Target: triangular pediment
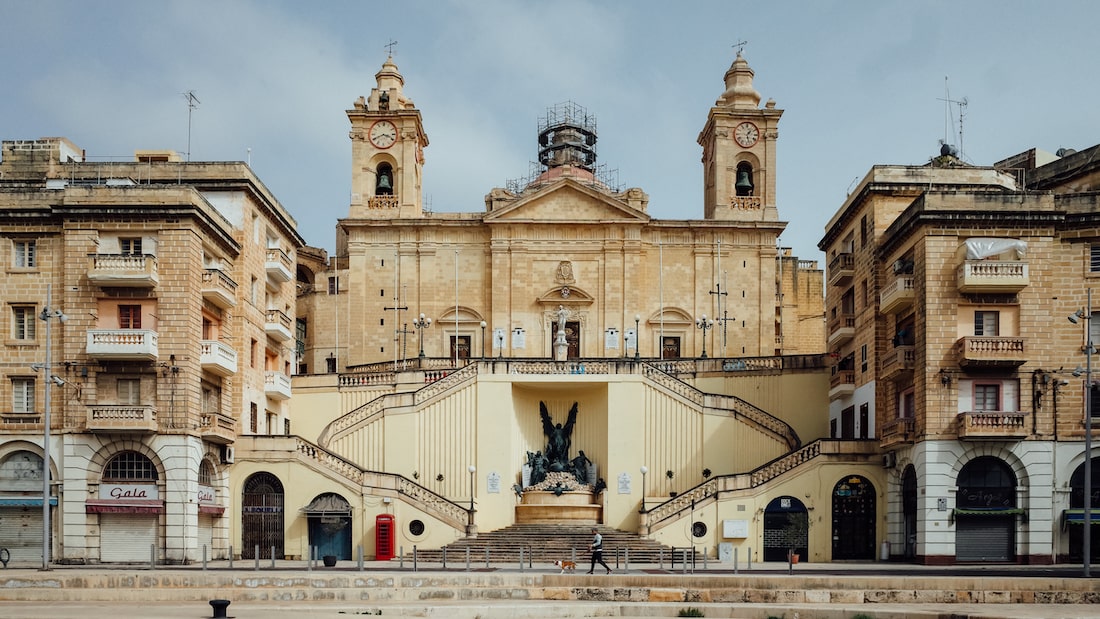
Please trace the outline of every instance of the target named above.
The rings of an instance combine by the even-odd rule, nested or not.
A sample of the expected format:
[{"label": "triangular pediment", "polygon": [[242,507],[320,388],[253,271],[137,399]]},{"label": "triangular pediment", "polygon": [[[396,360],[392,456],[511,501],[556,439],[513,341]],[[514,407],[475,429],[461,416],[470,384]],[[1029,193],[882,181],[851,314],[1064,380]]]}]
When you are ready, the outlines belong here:
[{"label": "triangular pediment", "polygon": [[495,210],[483,219],[487,222],[541,222],[554,221],[580,223],[587,222],[647,222],[651,218],[643,212],[639,211],[612,195],[588,185],[566,178],[520,196],[513,202]]}]

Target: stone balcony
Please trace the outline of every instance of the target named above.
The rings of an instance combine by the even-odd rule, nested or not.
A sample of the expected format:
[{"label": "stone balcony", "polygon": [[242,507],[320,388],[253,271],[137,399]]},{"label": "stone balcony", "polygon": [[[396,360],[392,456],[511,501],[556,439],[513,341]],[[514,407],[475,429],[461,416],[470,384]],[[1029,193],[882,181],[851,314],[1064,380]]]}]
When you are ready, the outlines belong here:
[{"label": "stone balcony", "polygon": [[206,269],[202,276],[202,294],[204,299],[223,309],[227,309],[236,306],[236,299],[237,283],[230,278],[223,271],[216,269]]},{"label": "stone balcony", "polygon": [[237,351],[221,341],[213,340],[202,340],[200,344],[200,362],[202,369],[224,377],[236,374],[238,367]]},{"label": "stone balcony", "polygon": [[990,440],[1023,439],[1029,436],[1027,421],[1028,414],[1024,412],[1012,411],[971,411],[957,414],[957,432],[959,440]]},{"label": "stone balcony", "polygon": [[89,357],[99,360],[136,360],[155,361],[158,357],[158,332],[150,330],[130,329],[93,329],[87,331],[86,353]]},{"label": "stone balcony", "polygon": [[843,397],[851,396],[855,390],[855,374],[854,370],[835,370],[830,380],[829,400],[834,400]]},{"label": "stone balcony", "polygon": [[830,348],[843,343],[853,338],[855,334],[855,317],[854,313],[846,312],[838,314],[829,320],[828,325],[828,336],[827,340]]},{"label": "stone balcony", "polygon": [[151,405],[97,405],[88,405],[86,423],[88,431],[93,432],[126,433],[140,433],[145,434],[154,433],[158,430],[156,408]]},{"label": "stone balcony", "polygon": [[101,287],[122,287],[151,288],[156,286],[159,282],[156,256],[150,255],[110,254],[88,254],[88,271],[87,276],[90,282]]},{"label": "stone balcony", "polygon": [[394,195],[378,195],[369,197],[368,202],[368,209],[397,209],[400,205],[400,201],[398,196]]},{"label": "stone balcony", "polygon": [[200,429],[203,440],[217,444],[232,444],[236,439],[236,424],[233,418],[217,413],[203,413],[201,416],[201,425]]},{"label": "stone balcony", "polygon": [[265,268],[269,279],[275,282],[284,283],[290,281],[294,275],[294,265],[290,258],[285,252],[278,248],[268,248],[265,263]]},{"label": "stone balcony", "polygon": [[838,253],[829,263],[828,268],[828,285],[833,286],[840,285],[850,280],[854,275],[854,257],[852,253]]},{"label": "stone balcony", "polygon": [[962,367],[1013,367],[1022,365],[1028,361],[1025,351],[1025,338],[1017,336],[968,336],[959,339],[955,345],[955,356],[958,364]]},{"label": "stone balcony", "polygon": [[277,400],[286,400],[291,398],[291,380],[286,374],[276,371],[265,371],[265,393],[266,397]]},{"label": "stone balcony", "polygon": [[265,331],[268,336],[280,342],[285,342],[293,339],[292,323],[291,319],[285,313],[280,310],[274,309],[266,309]]},{"label": "stone balcony", "polygon": [[887,352],[882,358],[881,377],[884,379],[894,380],[903,379],[911,376],[915,367],[915,347],[911,345],[898,345],[891,352]]},{"label": "stone balcony", "polygon": [[884,449],[903,444],[912,444],[915,440],[915,419],[911,417],[896,418],[885,423],[879,428],[880,444]]},{"label": "stone balcony", "polygon": [[880,296],[880,314],[895,314],[911,306],[915,298],[914,279],[913,275],[902,275],[896,277],[893,282],[887,284]]},{"label": "stone balcony", "polygon": [[1029,276],[1028,263],[1024,261],[965,260],[957,269],[957,282],[959,293],[1016,293],[1029,285]]}]

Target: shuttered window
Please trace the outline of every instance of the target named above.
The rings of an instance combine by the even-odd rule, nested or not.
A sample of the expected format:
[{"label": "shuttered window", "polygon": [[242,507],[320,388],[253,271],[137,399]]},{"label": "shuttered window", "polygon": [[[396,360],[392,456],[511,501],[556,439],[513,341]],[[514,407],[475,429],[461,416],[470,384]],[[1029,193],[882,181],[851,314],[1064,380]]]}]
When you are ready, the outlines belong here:
[{"label": "shuttered window", "polygon": [[18,413],[31,413],[35,412],[35,382],[33,378],[12,378],[13,394],[13,412]]}]

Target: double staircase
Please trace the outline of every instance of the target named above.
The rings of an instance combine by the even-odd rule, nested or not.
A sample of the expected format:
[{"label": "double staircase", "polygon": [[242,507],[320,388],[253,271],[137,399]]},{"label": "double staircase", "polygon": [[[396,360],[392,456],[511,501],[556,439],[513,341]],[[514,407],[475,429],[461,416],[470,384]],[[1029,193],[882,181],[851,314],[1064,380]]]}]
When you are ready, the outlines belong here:
[{"label": "double staircase", "polygon": [[[442,563],[446,551],[446,562],[457,564],[464,562],[468,548],[471,564],[493,563],[518,564],[522,555],[523,564],[541,568],[557,560],[576,560],[579,572],[586,570],[590,559],[589,546],[592,540],[591,525],[563,524],[515,524],[505,528],[481,533],[475,538],[463,538],[440,549],[416,550],[417,562]],[[602,526],[596,526],[603,537],[604,560],[614,568],[617,557],[620,562],[639,563],[671,562],[674,549],[676,561],[682,561],[686,550],[688,559],[694,559],[694,549],[671,548],[633,533]],[[412,550],[406,549],[403,559],[412,561]]]}]

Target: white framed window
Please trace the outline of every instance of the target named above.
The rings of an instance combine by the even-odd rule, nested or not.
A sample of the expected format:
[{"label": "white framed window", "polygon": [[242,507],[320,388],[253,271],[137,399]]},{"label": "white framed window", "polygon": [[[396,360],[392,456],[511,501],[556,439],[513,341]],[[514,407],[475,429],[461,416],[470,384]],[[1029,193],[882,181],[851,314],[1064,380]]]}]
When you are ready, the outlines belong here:
[{"label": "white framed window", "polygon": [[12,404],[12,411],[15,413],[35,413],[35,378],[12,378],[13,397]]},{"label": "white framed window", "polygon": [[999,336],[999,311],[974,311],[974,336]]},{"label": "white framed window", "polygon": [[120,249],[120,253],[126,255],[142,255],[142,238],[120,238],[119,241]]},{"label": "white framed window", "polygon": [[37,315],[36,308],[32,306],[12,306],[12,327],[11,336],[13,340],[30,341],[35,340],[36,336],[36,323]]},{"label": "white framed window", "polygon": [[37,266],[36,245],[36,240],[15,240],[13,243],[12,266],[16,268],[33,268]]},{"label": "white framed window", "polygon": [[135,406],[140,404],[140,379],[132,378],[123,378],[117,380],[117,394],[119,404],[124,405]]}]

